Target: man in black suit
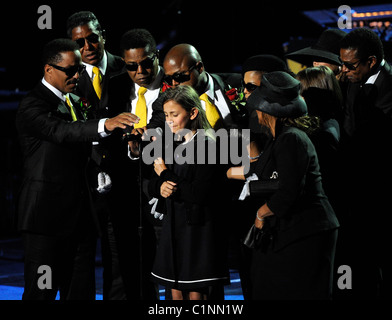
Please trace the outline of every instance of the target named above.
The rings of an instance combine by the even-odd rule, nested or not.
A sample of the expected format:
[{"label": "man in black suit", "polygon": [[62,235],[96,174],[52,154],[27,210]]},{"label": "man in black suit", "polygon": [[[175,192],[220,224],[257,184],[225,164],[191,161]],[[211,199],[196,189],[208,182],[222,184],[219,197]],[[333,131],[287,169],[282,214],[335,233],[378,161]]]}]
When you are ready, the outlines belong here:
[{"label": "man in black suit", "polygon": [[[18,202],[18,226],[23,238],[25,258],[25,290],[22,299],[55,299],[58,290],[60,290],[60,299],[95,299],[95,258],[96,218],[91,214],[89,202],[89,192],[86,179],[85,170],[92,142],[101,139],[117,128],[123,129],[138,122],[137,116],[127,113],[123,113],[110,119],[97,119],[85,121],[79,106],[80,98],[72,93],[75,89],[80,75],[84,69],[78,46],[70,39],[58,39],[50,42],[45,46],[43,55],[44,75],[42,81],[21,101],[16,118],[16,125],[19,135],[24,161],[24,176]],[[43,275],[42,266],[47,273]]]},{"label": "man in black suit", "polygon": [[376,33],[366,28],[359,28],[353,30],[343,38],[340,47],[340,57],[343,63],[342,71],[349,81],[344,115],[342,141],[342,178],[346,184],[342,184],[344,197],[342,201],[347,216],[342,217],[342,239],[343,247],[347,246],[346,263],[352,268],[353,280],[353,288],[351,293],[357,298],[390,298],[392,293],[392,266],[388,257],[392,240],[389,228],[392,222],[391,214],[385,209],[390,206],[389,200],[392,190],[390,183],[392,177],[390,144],[392,140],[392,71],[390,66],[384,59],[383,45]]},{"label": "man in black suit", "polygon": [[[95,15],[89,11],[81,11],[70,16],[67,21],[67,36],[79,45],[82,58],[82,62],[86,67],[86,72],[81,75],[75,94],[85,98],[91,103],[92,107],[89,113],[89,118],[99,118],[107,115],[108,101],[107,89],[110,78],[122,72],[124,65],[124,61],[118,56],[112,54],[105,49],[105,41],[106,43],[105,33]],[[100,85],[96,89],[96,83]]]},{"label": "man in black suit", "polygon": [[[114,55],[105,50],[105,33],[94,13],[87,11],[79,11],[70,16],[67,21],[67,36],[78,44],[82,58],[82,62],[86,67],[86,71],[81,76],[76,90],[77,94],[87,99],[91,106],[87,115],[90,120],[108,116],[109,113],[114,114],[108,103],[108,88],[110,79],[123,72],[124,62],[122,58]],[[103,299],[122,299],[123,295],[114,288],[118,272],[114,266],[117,259],[117,251],[111,239],[113,234],[111,223],[111,212],[114,208],[110,203],[113,192],[111,188],[112,171],[109,151],[113,138],[100,142],[94,142],[92,148],[92,160],[89,164],[89,179],[96,190],[92,194],[94,206],[100,221],[102,233],[101,237],[102,259],[104,269],[103,276]]]},{"label": "man in black suit", "polygon": [[[233,73],[211,74],[207,72],[205,66],[199,53],[195,47],[189,44],[178,44],[171,48],[166,55],[163,64],[165,72],[165,81],[169,86],[186,85],[190,85],[197,91],[200,96],[203,108],[206,111],[207,117],[212,127],[216,130],[223,128],[229,129],[232,128],[243,128],[248,126],[245,110],[238,110],[231,102],[226,94],[231,88],[239,88],[241,85],[241,74]],[[159,123],[158,118],[162,123],[164,119],[161,105],[156,104],[152,121],[154,123]],[[210,116],[207,104],[216,108],[216,114]]]},{"label": "man in black suit", "polygon": [[[139,174],[139,165],[138,154],[129,157],[128,142],[122,140],[122,134],[113,134],[107,141],[109,153],[106,160],[113,187],[107,195],[111,204],[112,202],[108,232],[110,245],[108,253],[111,257],[111,275],[107,274],[111,279],[108,291],[108,298],[118,300],[153,299],[157,297],[155,289],[150,280],[150,274],[155,246],[155,237],[152,225],[158,223],[149,212],[140,217],[140,205],[149,206],[143,192],[142,204],[140,204],[140,188],[137,178]],[[111,78],[108,84],[108,116],[126,111],[139,115],[143,120],[134,128],[128,129],[143,132],[150,120],[152,112],[152,105],[164,90],[163,85],[163,69],[159,65],[159,56],[155,40],[149,31],[145,29],[133,29],[124,33],[121,38],[120,47],[125,66],[125,72]],[[143,282],[139,283],[135,280],[135,275],[143,272]],[[143,165],[143,179],[149,176],[149,168]],[[138,102],[144,100],[144,110],[143,115],[138,108]],[[129,145],[138,151],[138,142],[130,141]],[[139,258],[143,254],[143,267],[140,263]],[[139,94],[139,91],[143,91],[143,100]],[[143,180],[143,184],[148,184]]]}]

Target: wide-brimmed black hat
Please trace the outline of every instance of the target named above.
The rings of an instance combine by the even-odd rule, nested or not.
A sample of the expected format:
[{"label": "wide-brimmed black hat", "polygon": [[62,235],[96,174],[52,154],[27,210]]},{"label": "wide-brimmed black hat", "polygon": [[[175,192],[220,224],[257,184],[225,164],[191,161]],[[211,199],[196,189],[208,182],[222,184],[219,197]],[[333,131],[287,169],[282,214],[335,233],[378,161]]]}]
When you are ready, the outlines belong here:
[{"label": "wide-brimmed black hat", "polygon": [[286,54],[286,58],[308,65],[314,61],[321,61],[326,62],[337,65],[342,65],[339,57],[340,53],[340,42],[346,34],[345,32],[339,29],[326,29],[320,36],[317,42],[313,45],[288,54]]},{"label": "wide-brimmed black hat", "polygon": [[262,54],[260,55],[256,55],[249,58],[243,63],[242,70],[243,74],[249,71],[261,71],[265,72],[282,71],[288,71],[288,68],[286,64],[283,60],[276,56],[268,54]]},{"label": "wide-brimmed black hat", "polygon": [[261,84],[249,97],[247,101],[247,108],[251,111],[258,110],[279,118],[296,118],[307,114],[307,106],[304,100],[300,95],[300,82],[287,73],[279,71],[269,73],[265,73],[262,77]]}]

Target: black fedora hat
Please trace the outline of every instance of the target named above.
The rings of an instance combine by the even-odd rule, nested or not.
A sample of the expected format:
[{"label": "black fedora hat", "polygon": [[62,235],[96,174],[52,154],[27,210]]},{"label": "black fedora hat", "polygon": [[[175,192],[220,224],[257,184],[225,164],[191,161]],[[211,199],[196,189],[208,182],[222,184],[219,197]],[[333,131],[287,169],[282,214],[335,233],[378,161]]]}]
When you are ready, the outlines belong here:
[{"label": "black fedora hat", "polygon": [[247,107],[249,111],[258,110],[279,118],[296,118],[307,114],[307,106],[304,100],[300,95],[300,82],[286,72],[278,71],[266,73],[262,76],[261,84],[249,97],[247,101]]},{"label": "black fedora hat", "polygon": [[306,65],[314,61],[321,61],[337,65],[342,65],[339,57],[340,53],[340,42],[346,34],[345,32],[339,29],[326,29],[320,36],[317,42],[313,45],[285,55],[285,57],[298,62],[302,63]]}]

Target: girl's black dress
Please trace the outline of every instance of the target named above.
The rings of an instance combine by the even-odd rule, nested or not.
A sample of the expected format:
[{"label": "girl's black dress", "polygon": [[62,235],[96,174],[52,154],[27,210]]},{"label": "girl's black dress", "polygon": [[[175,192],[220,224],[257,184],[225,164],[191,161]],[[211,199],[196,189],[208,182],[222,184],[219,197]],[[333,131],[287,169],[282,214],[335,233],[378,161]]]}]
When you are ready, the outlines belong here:
[{"label": "girl's black dress", "polygon": [[[160,177],[154,173],[150,181],[149,188],[150,195],[165,202],[166,210],[162,226],[162,231],[152,272],[152,280],[167,287],[182,290],[193,290],[210,286],[229,283],[229,274],[227,264],[227,237],[225,233],[225,223],[224,183],[225,173],[219,164],[193,164],[189,162],[182,164],[176,163],[177,157],[172,165],[165,164],[169,168],[162,172]],[[208,139],[199,140],[194,136],[192,140],[179,146],[184,149],[182,155],[192,155],[188,158],[196,162],[197,155],[204,151],[197,148],[198,144],[204,143],[207,151],[209,145],[216,143]],[[169,180],[177,183],[177,191],[170,197],[165,199],[160,196],[160,187],[163,182]]]}]

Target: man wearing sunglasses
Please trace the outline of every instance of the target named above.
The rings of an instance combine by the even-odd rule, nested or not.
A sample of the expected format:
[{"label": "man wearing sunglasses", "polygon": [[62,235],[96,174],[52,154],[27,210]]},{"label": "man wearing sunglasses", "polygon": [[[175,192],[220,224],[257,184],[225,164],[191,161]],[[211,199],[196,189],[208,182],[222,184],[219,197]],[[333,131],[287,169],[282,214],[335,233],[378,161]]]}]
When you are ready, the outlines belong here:
[{"label": "man wearing sunglasses", "polygon": [[[236,73],[211,74],[206,71],[201,56],[195,47],[189,44],[178,44],[171,48],[166,55],[163,64],[165,75],[164,81],[170,86],[187,85],[192,86],[200,95],[203,108],[206,110],[207,118],[214,129],[226,128],[227,129],[240,127],[235,107],[232,106],[225,93],[229,87],[239,88],[241,84],[241,75]],[[207,104],[213,105],[217,112],[215,120],[212,123],[209,118],[209,113],[207,109]],[[153,117],[154,124],[160,118],[161,123],[165,121],[164,117],[157,107]]]},{"label": "man wearing sunglasses", "polygon": [[[54,300],[59,289],[60,299],[85,300],[95,300],[95,275],[96,217],[92,214],[89,198],[89,189],[86,182],[86,173],[85,169],[92,141],[98,141],[117,128],[124,128],[138,121],[137,117],[129,113],[124,113],[110,119],[85,120],[78,107],[80,101],[79,97],[73,94],[79,78],[84,69],[78,46],[70,39],[57,39],[50,42],[45,46],[43,56],[43,79],[20,103],[16,117],[16,125],[24,158],[24,175],[18,201],[18,227],[22,234],[24,246],[25,280],[25,288],[22,299]],[[39,281],[42,266],[50,266],[50,285],[42,287]]]},{"label": "man wearing sunglasses", "polygon": [[[112,181],[112,190],[108,193],[110,200],[114,205],[110,213],[110,219],[107,229],[109,235],[111,263],[108,273],[104,274],[104,287],[109,288],[108,299],[117,300],[139,300],[142,293],[145,299],[155,299],[156,291],[150,280],[149,266],[154,258],[155,238],[152,221],[143,223],[143,282],[138,278],[140,274],[139,263],[139,237],[137,231],[139,224],[139,187],[138,180],[139,170],[138,161],[132,161],[128,155],[128,145],[136,151],[131,158],[135,160],[138,155],[138,141],[132,140],[127,143],[127,139],[123,139],[124,132],[119,131],[110,137],[109,150],[107,165],[111,170],[109,174]],[[119,112],[130,111],[142,119],[137,126],[128,128],[126,132],[134,137],[138,134],[143,133],[151,118],[153,104],[163,91],[163,70],[159,65],[159,58],[155,40],[149,31],[145,29],[131,29],[123,34],[120,41],[120,48],[125,67],[121,74],[111,77],[108,86],[108,94],[109,116]],[[147,176],[144,170],[148,170],[143,166],[143,177]],[[145,216],[149,219],[151,215],[149,211]],[[148,200],[144,200],[146,205]],[[110,271],[112,275],[108,275]]]},{"label": "man wearing sunglasses", "polygon": [[342,213],[345,217],[342,230],[342,236],[349,239],[342,254],[349,261],[353,276],[357,274],[356,278],[357,285],[350,291],[351,297],[363,299],[390,299],[392,294],[392,266],[389,258],[392,239],[390,229],[392,218],[389,208],[392,189],[390,182],[392,178],[392,154],[390,150],[392,138],[392,68],[384,59],[383,43],[375,32],[367,28],[358,28],[349,32],[343,39],[340,46],[340,55],[343,65],[342,70],[349,81],[344,117],[342,141],[342,176],[346,178],[341,185],[344,196],[344,207],[347,211]]},{"label": "man wearing sunglasses", "polygon": [[107,115],[107,88],[109,79],[113,76],[121,73],[124,63],[121,57],[112,54],[105,50],[105,38],[104,31],[95,15],[89,11],[81,11],[75,13],[68,18],[67,23],[67,36],[78,44],[82,58],[82,62],[86,67],[86,71],[80,78],[76,93],[80,96],[85,98],[90,102],[92,106],[88,114],[89,118],[99,118]]},{"label": "man wearing sunglasses", "polygon": [[[78,46],[86,72],[80,77],[77,89],[77,94],[87,99],[90,105],[87,115],[89,119],[97,119],[108,116],[109,113],[114,115],[114,112],[107,110],[111,107],[108,104],[109,95],[108,90],[109,79],[123,72],[124,62],[121,57],[112,54],[105,49],[105,32],[102,28],[95,14],[89,11],[81,11],[73,14],[67,19],[67,34]],[[116,255],[114,250],[110,250],[110,241],[106,235],[111,234],[110,221],[109,217],[114,207],[110,203],[116,188],[112,188],[113,178],[111,173],[112,169],[108,162],[111,158],[110,151],[113,138],[111,137],[105,141],[93,142],[92,152],[91,156],[92,160],[89,164],[89,180],[96,191],[92,194],[94,206],[102,224],[103,235],[101,242],[103,265],[105,270],[104,275],[104,290],[103,295],[104,299],[115,299],[120,298],[113,293],[117,291],[112,289],[113,277],[110,271],[112,269],[112,257]],[[113,270],[113,275],[117,272]]]}]

